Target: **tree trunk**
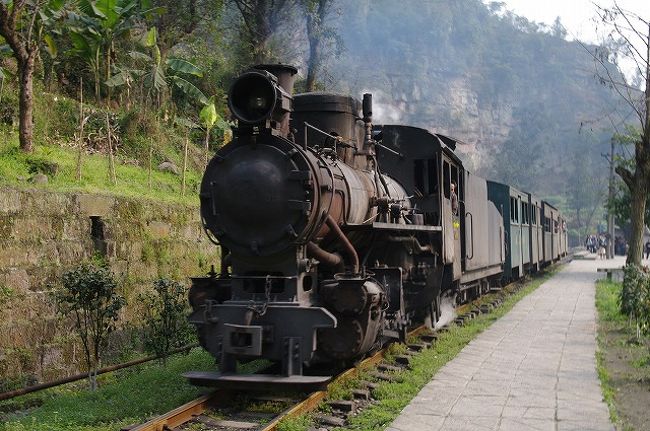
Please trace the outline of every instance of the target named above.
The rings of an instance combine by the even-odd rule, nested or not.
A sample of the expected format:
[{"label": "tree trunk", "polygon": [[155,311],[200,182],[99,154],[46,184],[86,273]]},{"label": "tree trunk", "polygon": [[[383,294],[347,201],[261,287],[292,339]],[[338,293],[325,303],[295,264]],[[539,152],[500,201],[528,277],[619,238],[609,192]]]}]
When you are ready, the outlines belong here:
[{"label": "tree trunk", "polygon": [[310,42],[309,57],[307,65],[308,67],[306,83],[306,91],[311,92],[315,91],[316,87],[316,79],[317,73],[320,63],[320,42],[316,39],[312,39],[310,36],[309,40]]},{"label": "tree trunk", "polygon": [[631,190],[632,197],[630,219],[631,217],[631,231],[628,254],[626,262],[629,265],[641,265],[643,249],[644,218],[646,205],[646,201],[649,190],[647,180],[643,174],[641,167],[638,165],[634,177],[635,185],[634,190]]},{"label": "tree trunk", "polygon": [[35,64],[35,52],[32,50],[24,61],[19,62],[20,85],[19,106],[19,134],[20,148],[26,152],[33,152],[33,130],[34,126],[33,119],[33,75]]}]

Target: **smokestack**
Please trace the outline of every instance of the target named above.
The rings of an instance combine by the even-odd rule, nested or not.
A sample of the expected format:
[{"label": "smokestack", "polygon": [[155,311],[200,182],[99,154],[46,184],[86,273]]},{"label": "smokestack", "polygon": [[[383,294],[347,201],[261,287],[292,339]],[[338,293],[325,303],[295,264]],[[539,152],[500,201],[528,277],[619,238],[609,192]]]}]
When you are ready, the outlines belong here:
[{"label": "smokestack", "polygon": [[290,65],[276,64],[261,64],[253,67],[253,69],[262,70],[266,71],[277,77],[279,86],[290,96],[292,95],[297,73],[298,71],[296,67]]}]

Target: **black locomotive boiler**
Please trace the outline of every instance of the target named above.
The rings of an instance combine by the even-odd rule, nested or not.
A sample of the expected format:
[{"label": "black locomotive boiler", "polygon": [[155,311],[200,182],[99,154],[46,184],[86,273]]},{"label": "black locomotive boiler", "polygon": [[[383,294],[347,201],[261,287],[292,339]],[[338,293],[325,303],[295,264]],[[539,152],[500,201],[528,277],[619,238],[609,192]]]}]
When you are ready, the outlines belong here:
[{"label": "black locomotive boiler", "polygon": [[[207,166],[200,189],[201,213],[206,232],[221,249],[220,273],[194,279],[189,297],[193,310],[190,321],[196,325],[202,346],[218,359],[220,372],[192,372],[185,375],[196,384],[239,386],[248,382],[271,382],[298,386],[325,383],[331,376],[312,376],[305,372],[317,365],[349,363],[392,340],[404,340],[408,328],[424,321],[433,326],[440,316],[441,295],[452,293],[463,300],[478,295],[501,282],[504,266],[514,252],[507,242],[512,223],[504,224],[502,194],[488,194],[488,182],[468,172],[454,153],[456,140],[421,129],[398,125],[372,126],[372,96],[365,93],[362,103],[349,96],[326,93],[291,94],[297,69],[282,65],[260,65],[237,77],[229,92],[229,106],[237,122],[232,143],[220,148]],[[279,365],[276,375],[244,375],[236,373],[237,360],[268,359]]]}]

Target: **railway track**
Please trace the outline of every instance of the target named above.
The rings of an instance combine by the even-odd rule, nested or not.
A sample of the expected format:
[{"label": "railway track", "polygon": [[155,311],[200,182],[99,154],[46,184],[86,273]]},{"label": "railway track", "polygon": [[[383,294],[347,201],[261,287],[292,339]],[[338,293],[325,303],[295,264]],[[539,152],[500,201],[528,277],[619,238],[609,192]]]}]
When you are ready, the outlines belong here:
[{"label": "railway track", "polygon": [[[271,431],[276,430],[281,420],[287,417],[295,416],[312,411],[326,398],[331,388],[355,377],[362,371],[376,366],[382,362],[389,347],[385,347],[373,355],[363,360],[354,367],[346,370],[332,379],[326,390],[319,390],[298,398],[283,396],[249,396],[238,399],[234,392],[220,389],[201,396],[175,409],[154,418],[145,423],[135,426],[123,428],[122,431],[177,431],[193,429],[210,430],[248,430]],[[409,338],[421,335],[428,331],[425,326],[420,326],[409,333]],[[346,401],[337,401],[335,407],[346,411]],[[385,371],[394,371],[393,366],[386,364],[379,368]],[[427,345],[413,344],[412,348],[414,353]],[[337,420],[333,417],[323,419],[333,425]],[[434,335],[425,335],[430,341]],[[389,375],[384,373],[384,378],[389,379]],[[365,398],[369,400],[369,392]]]},{"label": "railway track", "polygon": [[[384,361],[389,346],[384,348],[332,379],[325,390],[316,391],[301,397],[289,396],[243,396],[227,390],[217,390],[196,399],[140,425],[124,428],[123,431],[199,431],[215,430],[225,431],[238,430],[275,431],[283,419],[296,416],[313,411],[327,398],[333,388],[356,377],[363,371],[373,370],[368,373],[376,381],[391,381],[397,379],[396,372],[408,368],[409,358],[434,343],[439,334],[447,330],[446,326],[432,332],[424,326],[420,326],[409,333],[409,340],[414,341],[406,345],[406,353],[395,357],[395,366]],[[372,391],[378,383],[361,382],[361,388],[352,391],[353,400],[328,400],[332,414],[324,415],[319,413],[315,418],[322,428],[326,429],[345,425],[345,417],[361,409],[372,401]],[[516,292],[524,285],[520,282],[515,282],[488,296],[458,307],[457,311],[458,315],[451,323],[461,326],[478,315],[488,313],[500,305],[506,297]]]}]

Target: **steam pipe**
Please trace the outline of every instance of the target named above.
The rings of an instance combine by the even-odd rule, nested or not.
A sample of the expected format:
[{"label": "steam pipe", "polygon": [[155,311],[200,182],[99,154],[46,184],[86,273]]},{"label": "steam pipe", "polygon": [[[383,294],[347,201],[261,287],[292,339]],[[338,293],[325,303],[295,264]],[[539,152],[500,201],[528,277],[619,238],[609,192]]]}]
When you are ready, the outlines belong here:
[{"label": "steam pipe", "polygon": [[326,224],[337,237],[344,249],[344,252],[347,256],[347,261],[346,263],[348,267],[352,267],[355,274],[359,272],[359,258],[357,253],[354,247],[346,236],[340,228],[338,224],[330,214],[326,220]]},{"label": "steam pipe", "polygon": [[432,253],[433,251],[431,244],[425,246],[421,245],[417,238],[409,236],[391,236],[387,239],[392,242],[398,242],[407,243],[411,245],[418,253]]},{"label": "steam pipe", "polygon": [[307,245],[307,255],[316,259],[322,264],[328,267],[338,268],[339,272],[343,272],[344,270],[343,261],[341,256],[337,253],[331,253],[324,250],[315,243],[310,241]]}]

